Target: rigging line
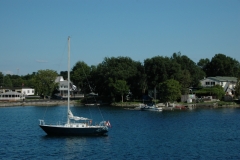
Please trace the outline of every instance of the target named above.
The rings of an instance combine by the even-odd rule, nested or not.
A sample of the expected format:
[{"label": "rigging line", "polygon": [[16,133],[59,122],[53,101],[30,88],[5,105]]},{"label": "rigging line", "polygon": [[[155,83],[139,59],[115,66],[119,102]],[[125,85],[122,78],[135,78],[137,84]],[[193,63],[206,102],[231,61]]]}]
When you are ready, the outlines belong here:
[{"label": "rigging line", "polygon": [[[95,103],[97,106],[101,116],[103,121],[104,121],[104,118],[100,109],[98,105],[97,104],[97,102],[95,96],[93,95]],[[88,79],[84,70],[83,66],[81,65],[83,72],[87,80],[87,82],[92,93],[92,88],[91,87]]]},{"label": "rigging line", "polygon": [[99,106],[97,105],[99,111],[101,115],[103,122],[104,120],[104,118],[101,111]]},{"label": "rigging line", "polygon": [[[92,119],[93,119],[92,116],[92,114],[89,106],[87,106],[89,111],[90,117]],[[88,98],[86,98],[87,104],[89,104]]]},{"label": "rigging line", "polygon": [[88,109],[90,114],[91,119],[94,119],[92,117],[92,113],[89,106],[88,105]]},{"label": "rigging line", "polygon": [[[92,118],[93,120],[92,113],[89,106],[87,105],[90,116],[91,120]],[[86,102],[88,102],[85,104],[89,104],[88,98],[86,98]],[[84,75],[85,73],[83,69]],[[90,88],[90,85],[89,86]],[[85,93],[84,94],[85,96]]]}]

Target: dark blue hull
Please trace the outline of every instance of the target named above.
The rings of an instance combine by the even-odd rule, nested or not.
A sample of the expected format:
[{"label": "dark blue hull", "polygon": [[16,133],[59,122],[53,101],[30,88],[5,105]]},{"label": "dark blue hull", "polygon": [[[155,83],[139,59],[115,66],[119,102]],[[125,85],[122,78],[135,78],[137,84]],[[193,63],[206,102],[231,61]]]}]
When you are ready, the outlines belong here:
[{"label": "dark blue hull", "polygon": [[48,134],[46,135],[59,136],[97,136],[106,135],[106,134],[108,131],[108,129],[101,126],[97,127],[79,128],[64,127],[45,125],[38,125]]}]

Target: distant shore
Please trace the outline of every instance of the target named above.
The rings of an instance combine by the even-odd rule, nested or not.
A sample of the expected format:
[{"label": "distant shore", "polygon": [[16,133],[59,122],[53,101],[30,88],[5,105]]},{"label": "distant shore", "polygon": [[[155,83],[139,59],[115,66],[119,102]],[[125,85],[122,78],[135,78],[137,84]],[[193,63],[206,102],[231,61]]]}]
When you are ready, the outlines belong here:
[{"label": "distant shore", "polygon": [[[46,106],[63,105],[67,105],[67,100],[25,100],[27,101],[23,101],[13,102],[15,101],[9,102],[1,102],[0,100],[0,107],[4,107],[19,106]],[[195,108],[240,108],[240,104],[231,103],[229,104],[208,103],[198,103],[194,104],[190,103],[191,104],[175,104],[175,106],[185,106],[192,109]],[[141,104],[139,103],[114,103],[110,105],[112,106],[128,108],[134,108],[139,106]],[[71,100],[70,103],[71,104],[81,104],[75,100]],[[169,110],[173,107],[168,107],[164,106],[163,108],[167,110]]]},{"label": "distant shore", "polygon": [[[25,101],[21,101],[13,102],[15,101],[9,102],[0,102],[0,107],[4,107],[19,106],[43,106],[50,105],[48,106],[60,105],[64,105],[66,104],[67,106],[67,101],[65,100],[29,100]],[[74,100],[72,100],[71,99],[70,104],[76,104],[78,103]]]},{"label": "distant shore", "polygon": [[[176,106],[185,106],[185,107],[190,109],[199,108],[240,108],[240,104],[232,103],[227,104],[211,103],[196,103],[182,104],[178,103],[174,105]],[[134,108],[139,106],[139,103],[132,104],[130,103],[114,103],[116,104],[111,104],[114,106],[130,108]],[[156,106],[161,107],[164,109],[162,110],[169,110],[173,109],[173,107],[159,106],[158,105],[157,103]],[[176,107],[175,109],[177,109]]]}]

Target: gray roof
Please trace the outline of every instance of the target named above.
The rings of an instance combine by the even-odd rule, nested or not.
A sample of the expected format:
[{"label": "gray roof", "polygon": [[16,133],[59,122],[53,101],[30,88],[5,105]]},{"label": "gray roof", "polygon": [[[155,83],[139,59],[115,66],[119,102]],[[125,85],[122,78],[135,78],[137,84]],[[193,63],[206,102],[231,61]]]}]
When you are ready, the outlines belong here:
[{"label": "gray roof", "polygon": [[214,77],[207,77],[207,79],[210,79],[214,81],[223,82],[237,82],[237,78],[235,77],[227,77],[218,76]]}]

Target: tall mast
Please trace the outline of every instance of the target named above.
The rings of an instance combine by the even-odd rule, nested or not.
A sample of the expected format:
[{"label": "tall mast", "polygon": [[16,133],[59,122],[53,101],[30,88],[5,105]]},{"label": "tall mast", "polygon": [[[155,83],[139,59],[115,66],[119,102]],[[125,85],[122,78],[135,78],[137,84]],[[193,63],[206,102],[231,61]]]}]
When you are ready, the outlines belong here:
[{"label": "tall mast", "polygon": [[71,123],[70,122],[69,116],[68,115],[70,111],[70,35],[68,38],[68,102],[67,106],[68,104],[67,108],[68,106],[67,113],[67,124]]}]

